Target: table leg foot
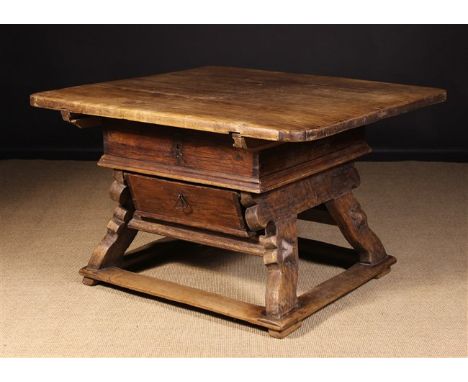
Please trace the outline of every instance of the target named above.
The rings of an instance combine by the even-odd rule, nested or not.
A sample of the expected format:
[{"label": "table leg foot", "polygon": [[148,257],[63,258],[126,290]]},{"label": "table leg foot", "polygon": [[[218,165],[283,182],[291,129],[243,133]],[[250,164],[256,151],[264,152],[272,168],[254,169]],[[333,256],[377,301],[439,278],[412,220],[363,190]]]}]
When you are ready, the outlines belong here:
[{"label": "table leg foot", "polygon": [[293,332],[300,328],[302,324],[302,322],[299,322],[295,324],[282,331],[278,331],[270,329],[268,331],[269,335],[274,338],[281,339],[285,338],[286,337]]},{"label": "table leg foot", "polygon": [[362,208],[351,192],[349,192],[341,196],[326,203],[326,206],[330,214],[337,224],[345,238],[360,255],[360,262],[368,264],[378,264],[387,254],[380,240],[374,232],[369,228],[366,215]]},{"label": "table leg foot", "polygon": [[85,285],[90,286],[94,286],[98,284],[99,284],[99,282],[90,278],[86,277],[83,277],[82,282]]}]

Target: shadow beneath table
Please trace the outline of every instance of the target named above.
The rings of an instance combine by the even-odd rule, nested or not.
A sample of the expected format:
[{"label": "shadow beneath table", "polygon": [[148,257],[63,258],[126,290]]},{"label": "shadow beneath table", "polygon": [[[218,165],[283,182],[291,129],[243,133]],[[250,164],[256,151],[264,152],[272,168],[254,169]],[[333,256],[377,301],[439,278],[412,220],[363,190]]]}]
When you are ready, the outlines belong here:
[{"label": "shadow beneath table", "polygon": [[[246,255],[190,242],[186,241],[167,238],[162,238],[127,252],[124,257],[124,268],[134,272],[139,272],[153,268],[167,263],[178,262],[198,266],[203,268],[209,267],[215,270],[221,267],[225,267],[227,263],[236,261],[238,257]],[[338,246],[323,242],[303,238],[299,238],[299,255],[301,259],[315,263],[347,269],[359,260],[359,255],[355,250]]]}]

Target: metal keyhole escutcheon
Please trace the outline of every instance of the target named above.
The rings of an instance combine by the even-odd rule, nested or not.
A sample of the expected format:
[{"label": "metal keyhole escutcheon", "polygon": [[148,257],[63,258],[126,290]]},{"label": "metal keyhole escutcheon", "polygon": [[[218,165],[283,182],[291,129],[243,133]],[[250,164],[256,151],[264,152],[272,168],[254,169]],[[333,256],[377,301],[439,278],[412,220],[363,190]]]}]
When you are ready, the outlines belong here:
[{"label": "metal keyhole escutcheon", "polygon": [[183,154],[182,147],[182,143],[178,142],[176,142],[173,149],[174,154],[176,161],[176,163],[180,165],[183,161]]},{"label": "metal keyhole escutcheon", "polygon": [[180,191],[177,198],[176,209],[182,210],[185,214],[187,214],[191,213],[192,210],[190,205],[187,200],[186,196],[181,192]]}]

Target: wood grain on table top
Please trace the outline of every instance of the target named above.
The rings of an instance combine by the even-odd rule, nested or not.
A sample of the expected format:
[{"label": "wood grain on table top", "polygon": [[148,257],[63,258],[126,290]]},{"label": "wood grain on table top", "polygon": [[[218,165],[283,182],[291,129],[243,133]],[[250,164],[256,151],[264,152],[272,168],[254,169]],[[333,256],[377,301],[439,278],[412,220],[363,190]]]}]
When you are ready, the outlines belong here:
[{"label": "wood grain on table top", "polygon": [[220,133],[237,133],[246,137],[277,141],[306,141],[315,140],[435,103],[444,102],[447,93],[442,89],[324,76],[288,73],[229,67],[201,67],[193,69],[129,79],[77,86],[58,90],[47,91],[31,95],[31,106],[68,111],[74,113],[120,119]]}]

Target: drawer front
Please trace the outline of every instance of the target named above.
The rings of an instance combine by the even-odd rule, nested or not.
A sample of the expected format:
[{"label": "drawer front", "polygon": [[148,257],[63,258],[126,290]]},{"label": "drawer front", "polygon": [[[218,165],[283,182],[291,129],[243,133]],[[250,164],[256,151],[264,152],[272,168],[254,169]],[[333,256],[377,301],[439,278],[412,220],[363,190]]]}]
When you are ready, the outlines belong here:
[{"label": "drawer front", "polygon": [[136,210],[140,216],[201,228],[247,237],[248,233],[240,204],[239,193],[234,191],[190,184],[141,175],[127,173],[125,177],[130,189]]},{"label": "drawer front", "polygon": [[111,121],[103,128],[104,138],[104,151],[107,159],[116,160],[123,158],[131,166],[136,160],[139,168],[149,171],[147,173],[184,181],[190,178],[195,179],[194,183],[198,183],[197,179],[202,179],[211,177],[244,180],[249,180],[256,175],[256,164],[254,156],[251,152],[234,148],[232,139],[229,135],[219,134],[212,134],[204,132],[160,126],[127,123],[123,121]]}]

